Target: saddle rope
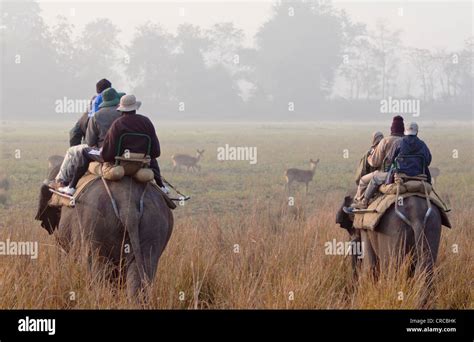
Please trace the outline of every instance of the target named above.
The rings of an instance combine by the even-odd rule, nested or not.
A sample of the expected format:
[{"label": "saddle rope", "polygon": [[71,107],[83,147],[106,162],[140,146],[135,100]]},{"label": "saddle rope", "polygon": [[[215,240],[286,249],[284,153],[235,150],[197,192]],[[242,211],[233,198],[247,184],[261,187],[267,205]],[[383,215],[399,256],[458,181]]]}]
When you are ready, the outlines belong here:
[{"label": "saddle rope", "polygon": [[[398,199],[399,201],[399,195],[401,182],[402,181],[398,180],[396,181],[397,187],[395,205],[395,211],[397,215],[400,218],[408,225],[413,229],[413,225],[409,219],[399,210]],[[428,209],[427,210],[424,216],[423,225],[423,229],[425,228],[427,221],[429,217],[432,212],[432,207],[427,188],[426,184],[424,180],[421,180],[423,186]]]}]

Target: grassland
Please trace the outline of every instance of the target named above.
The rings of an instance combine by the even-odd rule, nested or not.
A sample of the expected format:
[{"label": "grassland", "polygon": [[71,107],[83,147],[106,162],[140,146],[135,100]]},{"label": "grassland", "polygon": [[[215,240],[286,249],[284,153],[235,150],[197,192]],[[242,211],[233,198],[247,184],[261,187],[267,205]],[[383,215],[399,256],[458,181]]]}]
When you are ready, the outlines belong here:
[{"label": "grassland", "polygon": [[[195,124],[155,123],[163,147],[160,162],[164,176],[181,190],[192,196],[192,200],[174,211],[176,222],[173,235],[160,263],[147,308],[415,308],[423,285],[418,277],[407,279],[402,271],[388,274],[376,281],[364,278],[355,284],[352,280],[349,260],[343,256],[324,255],[324,243],[333,239],[345,241],[348,235],[335,224],[335,214],[346,191],[354,186],[353,175],[360,156],[369,145],[371,132],[377,129],[388,132],[383,125],[356,125],[312,122],[299,124],[279,123],[203,123]],[[128,302],[123,290],[99,279],[89,271],[84,256],[60,254],[53,238],[34,220],[39,186],[45,175],[48,155],[64,153],[68,145],[66,124],[8,123],[1,124],[1,171],[10,182],[6,203],[0,204],[0,240],[39,241],[40,247],[38,260],[16,256],[0,256],[0,308],[127,308],[135,305]],[[433,153],[433,164],[442,170],[435,187],[453,209],[450,217],[454,229],[443,229],[439,258],[436,269],[436,290],[431,302],[434,308],[473,308],[473,231],[474,172],[472,124],[432,124],[421,125],[420,137],[427,142]],[[309,158],[321,159],[307,196],[302,185],[293,191],[296,202],[293,207],[288,206],[288,197],[284,189],[284,170],[289,167],[309,168]],[[175,153],[194,153],[197,148],[205,150],[201,173],[171,172],[171,155]],[[258,147],[258,163],[252,166],[246,161],[217,161],[216,149],[225,145]],[[344,159],[344,150],[350,154]],[[400,291],[405,295],[399,300]]]}]

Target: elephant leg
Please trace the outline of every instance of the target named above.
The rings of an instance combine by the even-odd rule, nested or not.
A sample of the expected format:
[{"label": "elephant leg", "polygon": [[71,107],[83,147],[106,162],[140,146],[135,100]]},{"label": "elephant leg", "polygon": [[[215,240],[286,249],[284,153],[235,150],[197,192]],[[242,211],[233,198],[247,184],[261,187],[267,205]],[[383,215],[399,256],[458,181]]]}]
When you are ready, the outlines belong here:
[{"label": "elephant leg", "polygon": [[377,258],[373,247],[371,241],[368,230],[361,230],[361,241],[363,250],[362,265],[362,271],[364,274],[371,273],[375,278],[377,275]]},{"label": "elephant leg", "polygon": [[[352,275],[355,283],[358,279],[362,261],[363,255],[358,255],[354,253],[354,254],[351,255],[351,259]],[[354,234],[351,235],[351,243],[357,244],[361,244],[361,235],[360,230],[357,229]]]},{"label": "elephant leg", "polygon": [[141,299],[146,301],[146,296],[145,285],[140,277],[137,263],[134,258],[127,266],[126,271],[126,283],[127,293],[129,300],[134,301],[132,302],[139,303]]},{"label": "elephant leg", "polygon": [[292,182],[291,181],[287,183],[288,193],[290,196],[291,192],[291,188]]}]

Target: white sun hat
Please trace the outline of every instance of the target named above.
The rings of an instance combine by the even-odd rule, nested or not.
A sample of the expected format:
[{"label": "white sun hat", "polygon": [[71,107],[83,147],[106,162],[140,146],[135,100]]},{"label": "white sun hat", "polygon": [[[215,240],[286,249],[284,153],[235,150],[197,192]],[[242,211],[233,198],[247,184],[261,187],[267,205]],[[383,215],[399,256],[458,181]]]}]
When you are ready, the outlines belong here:
[{"label": "white sun hat", "polygon": [[137,101],[135,96],[133,95],[125,95],[121,97],[119,106],[116,110],[123,112],[127,112],[131,111],[138,110],[141,105],[141,101]]}]

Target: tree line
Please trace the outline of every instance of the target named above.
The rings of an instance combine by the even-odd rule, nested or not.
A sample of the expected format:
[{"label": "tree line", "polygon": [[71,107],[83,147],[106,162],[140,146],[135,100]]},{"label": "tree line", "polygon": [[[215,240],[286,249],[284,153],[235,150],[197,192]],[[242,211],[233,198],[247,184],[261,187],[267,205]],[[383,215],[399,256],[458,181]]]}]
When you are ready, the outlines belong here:
[{"label": "tree line", "polygon": [[263,24],[255,35],[253,48],[244,46],[245,32],[231,23],[219,23],[206,29],[190,24],[181,24],[173,34],[155,22],[146,22],[135,28],[133,38],[127,44],[120,41],[120,29],[108,18],[99,18],[88,23],[79,33],[65,16],[58,17],[54,25],[46,25],[41,15],[40,5],[32,0],[4,3],[0,25],[2,82],[1,89],[2,118],[59,118],[61,113],[55,112],[55,101],[64,97],[74,99],[92,96],[95,82],[104,77],[124,86],[124,91],[133,92],[144,102],[143,110],[152,116],[170,119],[296,119],[332,120],[341,110],[351,115],[376,110],[381,100],[388,97],[417,98],[432,108],[453,104],[469,118],[472,105],[473,56],[472,51],[474,39],[466,36],[465,46],[460,51],[432,50],[404,46],[400,38],[401,31],[392,30],[387,22],[379,21],[373,31],[363,23],[353,22],[347,14],[328,3],[316,1],[275,2],[270,19]]}]

